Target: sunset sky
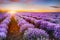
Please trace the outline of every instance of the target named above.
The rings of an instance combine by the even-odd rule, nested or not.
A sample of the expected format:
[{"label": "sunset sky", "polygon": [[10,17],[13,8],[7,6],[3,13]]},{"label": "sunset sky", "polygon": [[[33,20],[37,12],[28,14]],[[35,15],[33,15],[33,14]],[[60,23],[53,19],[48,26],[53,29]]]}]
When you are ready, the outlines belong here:
[{"label": "sunset sky", "polygon": [[30,12],[60,12],[60,0],[0,0],[0,9],[9,10],[17,10]]}]

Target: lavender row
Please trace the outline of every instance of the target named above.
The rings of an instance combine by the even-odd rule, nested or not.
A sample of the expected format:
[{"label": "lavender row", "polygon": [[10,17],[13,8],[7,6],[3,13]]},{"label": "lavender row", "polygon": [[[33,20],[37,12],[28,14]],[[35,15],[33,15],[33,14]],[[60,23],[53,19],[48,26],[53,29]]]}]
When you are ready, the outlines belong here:
[{"label": "lavender row", "polygon": [[[56,24],[48,21],[45,21],[41,19],[41,20],[38,20],[32,17],[22,16],[22,18],[24,18],[25,20],[28,21],[29,23],[35,24],[35,26],[41,29],[47,30],[47,32],[51,31],[54,37],[60,39],[60,33],[59,32],[60,32],[59,30],[60,29],[60,25],[59,24]],[[59,26],[59,27],[58,27]],[[58,28],[59,28],[59,29]],[[52,31],[53,31],[53,32]],[[58,35],[59,34],[59,35]]]},{"label": "lavender row", "polygon": [[22,32],[27,29],[30,28],[34,28],[34,25],[29,23],[22,18],[21,18],[17,16],[18,17],[15,16],[17,22],[19,27],[20,27],[20,32]]},{"label": "lavender row", "polygon": [[[35,35],[33,34],[34,37],[36,35],[37,38],[39,38],[39,37],[37,37],[39,35],[41,37],[41,35],[44,36],[45,35],[46,38],[48,34],[46,34],[46,35],[45,34],[46,32],[44,30],[41,29],[38,29],[37,28],[35,29],[35,26],[32,24],[28,22],[25,19],[23,19],[23,16],[21,17],[15,15],[16,22],[17,21],[18,25],[20,27],[20,32],[23,32],[25,34],[25,31],[27,31],[28,29],[31,28],[33,32],[34,31],[33,33],[35,33]],[[23,37],[23,39],[25,39],[25,40],[29,40],[29,39],[25,39],[25,37],[24,37],[25,35]],[[38,33],[38,31],[39,31],[39,34],[36,34],[36,33]],[[30,40],[33,40],[33,38],[31,37],[32,39],[30,39]],[[27,33],[26,36],[28,35],[29,36]],[[35,31],[37,32],[35,33]],[[40,34],[40,33],[42,33],[42,34]],[[49,39],[48,37],[47,39]],[[31,31],[29,30],[31,32]],[[41,31],[43,31],[41,32]],[[40,31],[39,30],[40,30]],[[43,34],[44,34],[44,35]],[[49,37],[49,36],[48,36]],[[27,38],[27,37],[26,37]],[[28,37],[29,38],[29,37]]]},{"label": "lavender row", "polygon": [[44,30],[35,28],[29,28],[24,32],[23,39],[26,40],[49,40],[49,36]]},{"label": "lavender row", "polygon": [[0,14],[0,23],[7,17],[10,15],[6,13],[3,14]]},{"label": "lavender row", "polygon": [[0,27],[0,36],[1,40],[5,39],[7,35],[8,23],[9,25],[10,19],[12,17],[9,16],[7,17],[1,22]]}]

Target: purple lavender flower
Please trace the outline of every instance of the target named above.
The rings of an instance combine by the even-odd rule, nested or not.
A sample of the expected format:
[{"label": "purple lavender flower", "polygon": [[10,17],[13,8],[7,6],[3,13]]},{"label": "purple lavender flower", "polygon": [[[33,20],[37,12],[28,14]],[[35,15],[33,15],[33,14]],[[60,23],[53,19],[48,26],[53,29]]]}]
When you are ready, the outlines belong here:
[{"label": "purple lavender flower", "polygon": [[39,40],[37,39],[41,40],[42,39],[43,40],[45,37],[45,39],[49,39],[49,36],[44,30],[35,28],[29,28],[24,32],[23,39],[26,40]]},{"label": "purple lavender flower", "polygon": [[30,22],[31,19],[28,17],[24,17],[25,20],[29,22]]},{"label": "purple lavender flower", "polygon": [[10,20],[11,22],[10,17],[8,17],[2,21],[2,23],[9,24]]},{"label": "purple lavender flower", "polygon": [[0,37],[2,38],[6,38],[6,33],[2,32],[0,32]]},{"label": "purple lavender flower", "polygon": [[48,22],[46,21],[41,21],[40,23],[40,27],[39,28],[43,29],[47,28]]},{"label": "purple lavender flower", "polygon": [[57,24],[51,23],[49,22],[47,25],[47,30],[53,30],[54,32],[54,29],[56,25]]},{"label": "purple lavender flower", "polygon": [[37,27],[39,27],[42,21],[43,20],[34,20],[34,25]]},{"label": "purple lavender flower", "polygon": [[60,39],[60,25],[58,23],[55,27],[54,34],[53,32],[54,37]]},{"label": "purple lavender flower", "polygon": [[0,28],[0,32],[4,32],[7,33],[7,29],[3,28]]},{"label": "purple lavender flower", "polygon": [[22,32],[27,29],[29,28],[33,28],[36,27],[32,24],[25,24],[21,26],[20,27],[20,31]]},{"label": "purple lavender flower", "polygon": [[8,29],[8,26],[4,23],[2,24],[0,24],[0,28],[4,28]]},{"label": "purple lavender flower", "polygon": [[2,23],[9,24],[9,20],[5,20],[1,23],[4,24]]},{"label": "purple lavender flower", "polygon": [[25,24],[29,23],[23,19],[22,19],[18,21],[18,26],[20,26],[24,24]]}]

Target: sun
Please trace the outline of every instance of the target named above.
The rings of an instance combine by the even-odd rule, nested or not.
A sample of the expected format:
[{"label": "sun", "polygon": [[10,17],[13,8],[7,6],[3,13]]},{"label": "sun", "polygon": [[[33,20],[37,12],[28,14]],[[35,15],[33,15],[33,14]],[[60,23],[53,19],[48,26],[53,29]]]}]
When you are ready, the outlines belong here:
[{"label": "sun", "polygon": [[12,10],[7,12],[12,16],[17,13],[15,12],[17,11]]}]

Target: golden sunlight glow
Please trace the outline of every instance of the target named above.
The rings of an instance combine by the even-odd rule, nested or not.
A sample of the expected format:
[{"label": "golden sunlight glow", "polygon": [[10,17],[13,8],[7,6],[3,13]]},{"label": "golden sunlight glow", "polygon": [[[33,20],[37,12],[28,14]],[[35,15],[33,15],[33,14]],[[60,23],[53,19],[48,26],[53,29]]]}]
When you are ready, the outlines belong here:
[{"label": "golden sunlight glow", "polygon": [[16,13],[17,12],[60,12],[60,9],[51,9],[53,10],[49,9],[32,9],[34,10],[28,9],[24,9],[12,8],[10,9],[6,8],[8,9],[3,8],[5,9],[0,9],[0,11],[6,11],[10,14],[12,15]]},{"label": "golden sunlight glow", "polygon": [[11,16],[15,14],[17,12],[13,10],[7,12],[11,15]]}]

